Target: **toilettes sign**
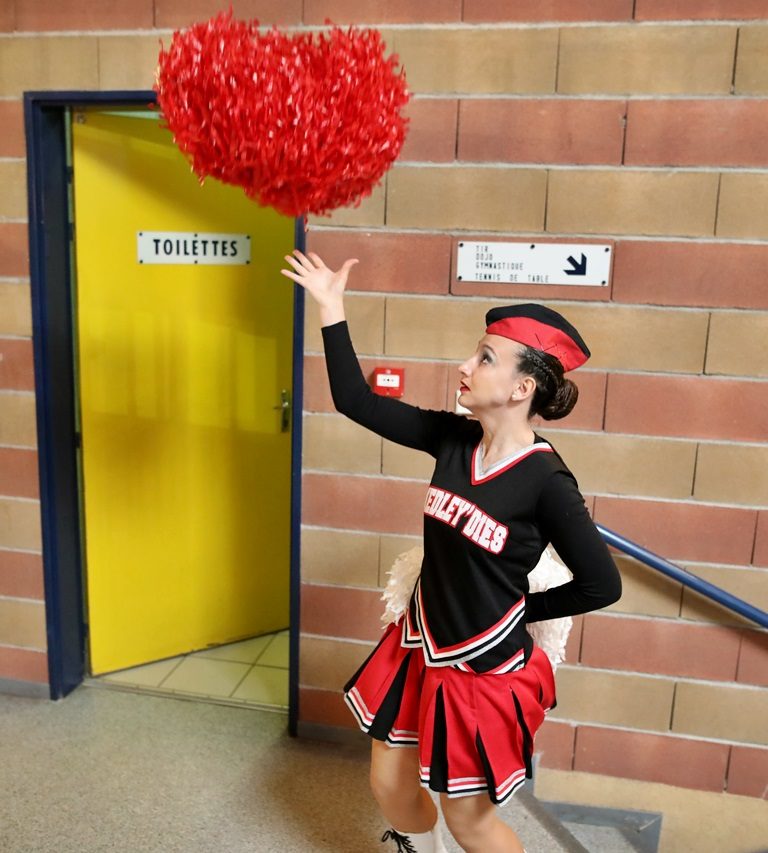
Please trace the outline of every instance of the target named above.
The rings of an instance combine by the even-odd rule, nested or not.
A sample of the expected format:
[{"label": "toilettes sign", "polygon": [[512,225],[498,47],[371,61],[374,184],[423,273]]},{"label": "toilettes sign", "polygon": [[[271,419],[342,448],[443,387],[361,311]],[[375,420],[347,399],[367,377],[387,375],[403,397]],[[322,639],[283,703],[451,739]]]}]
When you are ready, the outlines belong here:
[{"label": "toilettes sign", "polygon": [[195,232],[167,232],[139,231],[137,237],[138,264],[196,265],[244,265],[250,263],[251,247],[251,235]]}]

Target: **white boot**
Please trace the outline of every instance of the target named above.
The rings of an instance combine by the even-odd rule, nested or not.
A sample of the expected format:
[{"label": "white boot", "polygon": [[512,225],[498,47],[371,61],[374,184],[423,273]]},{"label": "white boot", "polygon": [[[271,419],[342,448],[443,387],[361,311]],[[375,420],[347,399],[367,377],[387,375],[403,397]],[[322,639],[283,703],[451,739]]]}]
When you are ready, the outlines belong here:
[{"label": "white boot", "polygon": [[424,833],[401,833],[393,829],[386,831],[382,837],[381,841],[394,840],[398,844],[396,853],[447,853],[441,835],[439,826],[437,822],[431,831]]}]

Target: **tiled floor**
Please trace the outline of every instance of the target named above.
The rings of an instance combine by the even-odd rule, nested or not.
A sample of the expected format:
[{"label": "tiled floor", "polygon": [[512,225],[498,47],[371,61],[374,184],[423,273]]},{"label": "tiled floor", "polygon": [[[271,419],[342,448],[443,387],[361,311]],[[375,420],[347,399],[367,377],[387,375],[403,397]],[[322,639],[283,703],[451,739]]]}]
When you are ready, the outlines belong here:
[{"label": "tiled floor", "polygon": [[89,679],[88,684],[163,695],[168,694],[226,704],[247,705],[275,711],[286,711],[288,704],[288,681],[289,639],[288,630],[279,632],[107,674]]}]

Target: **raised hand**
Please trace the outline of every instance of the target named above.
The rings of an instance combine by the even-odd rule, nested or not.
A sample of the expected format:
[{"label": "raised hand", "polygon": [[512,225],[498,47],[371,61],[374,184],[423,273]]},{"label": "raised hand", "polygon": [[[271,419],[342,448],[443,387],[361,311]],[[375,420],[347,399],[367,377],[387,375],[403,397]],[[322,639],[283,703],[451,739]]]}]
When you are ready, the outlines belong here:
[{"label": "raised hand", "polygon": [[350,270],[359,261],[355,259],[347,259],[340,269],[335,271],[328,268],[316,253],[310,252],[306,255],[295,249],[292,255],[285,255],[285,259],[294,270],[282,269],[280,273],[299,284],[308,291],[320,307],[321,321],[322,325],[329,325],[344,319],[343,296]]}]

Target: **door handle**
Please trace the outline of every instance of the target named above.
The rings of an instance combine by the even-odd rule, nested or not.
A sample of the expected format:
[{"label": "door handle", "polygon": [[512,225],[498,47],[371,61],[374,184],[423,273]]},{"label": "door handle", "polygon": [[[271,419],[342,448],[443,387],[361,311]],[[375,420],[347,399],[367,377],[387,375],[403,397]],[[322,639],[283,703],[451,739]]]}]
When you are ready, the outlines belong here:
[{"label": "door handle", "polygon": [[281,394],[281,404],[272,408],[275,410],[281,410],[281,432],[288,432],[290,427],[290,419],[291,405],[289,393],[287,389],[282,389]]}]

